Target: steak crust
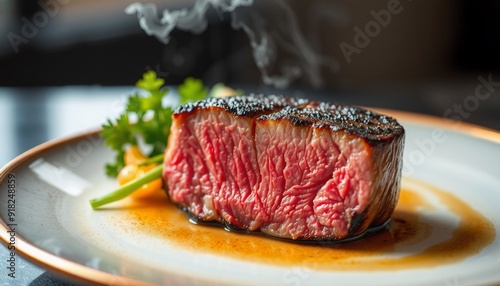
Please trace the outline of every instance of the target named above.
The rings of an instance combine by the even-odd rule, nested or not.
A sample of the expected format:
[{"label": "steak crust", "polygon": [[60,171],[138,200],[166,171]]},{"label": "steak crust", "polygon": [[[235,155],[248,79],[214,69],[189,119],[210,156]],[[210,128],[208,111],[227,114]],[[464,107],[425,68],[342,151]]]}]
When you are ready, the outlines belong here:
[{"label": "steak crust", "polygon": [[332,240],[337,241],[361,235],[370,229],[384,225],[393,213],[399,194],[405,129],[392,118],[362,108],[279,96],[251,95],[225,98],[213,98],[181,106],[175,111],[165,159],[164,177],[170,199],[197,221],[208,222],[215,221],[228,228],[249,231],[259,231],[274,237],[297,240]]}]

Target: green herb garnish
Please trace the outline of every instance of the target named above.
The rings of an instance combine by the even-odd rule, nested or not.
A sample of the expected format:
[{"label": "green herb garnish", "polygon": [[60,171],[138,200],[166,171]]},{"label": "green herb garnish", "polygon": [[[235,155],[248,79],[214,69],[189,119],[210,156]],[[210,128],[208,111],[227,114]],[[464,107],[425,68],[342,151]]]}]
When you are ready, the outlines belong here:
[{"label": "green herb garnish", "polygon": [[[151,151],[146,155],[150,158],[142,164],[161,163],[169,134],[172,121],[173,106],[165,104],[164,97],[169,95],[169,89],[164,86],[165,82],[163,78],[158,78],[154,71],[147,71],[136,84],[139,90],[130,96],[126,105],[126,110],[114,121],[108,119],[106,123],[102,125],[102,130],[100,134],[104,139],[106,145],[116,152],[114,162],[106,164],[105,171],[108,176],[115,177],[124,166],[124,156],[127,146],[136,145],[140,142],[147,146]],[[112,192],[102,197],[93,199],[90,201],[93,208],[97,208],[103,205],[125,198],[141,186],[160,177],[163,166],[161,164],[141,177],[136,179]],[[178,88],[180,104],[198,100],[204,99],[208,93],[201,80],[188,77]]]},{"label": "green herb garnish", "polygon": [[[164,97],[169,95],[169,91],[164,85],[165,81],[161,78],[158,78],[154,71],[148,71],[143,76],[135,85],[141,90],[133,94],[129,97],[125,112],[119,116],[116,121],[109,120],[102,127],[101,135],[105,140],[105,144],[116,152],[115,161],[106,165],[106,174],[112,177],[116,177],[121,168],[124,166],[123,157],[126,148],[131,145],[137,145],[140,138],[151,150],[147,157],[153,157],[162,154],[165,150],[172,120],[171,117],[174,107],[164,104]],[[206,97],[207,91],[200,79],[188,78],[178,87],[179,99],[181,104],[202,99]],[[133,117],[134,122],[130,122]]]},{"label": "green herb garnish", "polygon": [[[128,98],[126,109],[115,121],[109,120],[102,127],[101,135],[104,139],[106,145],[116,152],[115,161],[106,165],[106,172],[108,176],[116,177],[125,164],[124,155],[127,148],[132,145],[138,145],[139,141],[152,149],[148,155],[149,159],[141,163],[140,166],[155,163],[159,165],[149,171],[142,176],[133,180],[110,193],[98,198],[91,199],[90,204],[95,209],[109,203],[123,199],[143,185],[161,177],[163,168],[162,162],[172,122],[173,107],[165,104],[164,97],[169,95],[169,90],[164,86],[165,82],[162,78],[158,78],[154,71],[147,71],[136,84],[139,90]],[[188,78],[178,87],[179,103],[183,104],[207,98],[208,91],[200,79]],[[235,91],[219,83],[210,91],[210,96],[224,96],[241,94],[241,90]]]}]

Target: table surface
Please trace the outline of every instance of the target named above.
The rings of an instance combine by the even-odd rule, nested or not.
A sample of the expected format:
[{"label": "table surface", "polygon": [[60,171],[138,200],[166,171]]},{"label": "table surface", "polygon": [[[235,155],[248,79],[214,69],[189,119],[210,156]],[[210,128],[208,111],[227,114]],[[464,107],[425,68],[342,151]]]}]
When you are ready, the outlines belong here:
[{"label": "table surface", "polygon": [[[0,132],[2,140],[0,144],[0,166],[3,166],[18,155],[35,146],[49,140],[96,129],[108,118],[113,118],[122,112],[127,98],[134,88],[128,86],[118,87],[84,86],[68,86],[64,87],[16,88],[0,88]],[[365,88],[325,91],[297,90],[281,92],[290,95],[351,104],[401,110],[443,117],[451,117],[500,131],[500,92],[493,91],[489,97],[476,95],[477,81],[468,83],[454,84],[439,84],[420,86],[408,86]],[[17,264],[16,278],[7,277],[6,269],[1,272],[0,285],[75,285],[21,258]],[[255,88],[241,87],[246,91],[270,93],[278,93],[264,88]],[[2,262],[10,253],[4,246],[0,251],[0,258]]]}]

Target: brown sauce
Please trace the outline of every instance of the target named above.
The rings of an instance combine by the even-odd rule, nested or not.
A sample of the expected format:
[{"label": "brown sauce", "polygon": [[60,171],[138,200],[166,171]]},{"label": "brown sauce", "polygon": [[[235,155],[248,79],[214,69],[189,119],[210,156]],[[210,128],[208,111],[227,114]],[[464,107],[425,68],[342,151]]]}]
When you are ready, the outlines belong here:
[{"label": "brown sauce", "polygon": [[[171,204],[164,195],[134,203],[126,208],[127,213],[128,227],[132,227],[137,231],[158,237],[185,249],[225,256],[241,260],[287,266],[306,266],[310,268],[325,270],[332,269],[339,270],[346,269],[352,271],[389,270],[428,267],[458,262],[479,252],[493,241],[496,235],[493,224],[470,206],[455,196],[431,186],[424,185],[426,189],[444,205],[450,212],[459,217],[458,226],[438,220],[422,220],[422,212],[435,210],[434,204],[418,192],[407,187],[403,187],[397,207],[392,217],[389,228],[370,235],[357,241],[335,245],[303,244],[282,241],[256,234],[244,234],[225,231],[224,228],[191,224],[184,213]],[[444,237],[441,241],[428,243],[418,249],[414,249],[431,237]]]}]

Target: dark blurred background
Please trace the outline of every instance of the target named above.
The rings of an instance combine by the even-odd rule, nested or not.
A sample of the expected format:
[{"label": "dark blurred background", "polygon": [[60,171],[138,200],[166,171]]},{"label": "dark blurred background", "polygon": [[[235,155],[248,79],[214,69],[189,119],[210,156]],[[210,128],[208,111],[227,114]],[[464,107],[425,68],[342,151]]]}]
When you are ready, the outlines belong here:
[{"label": "dark blurred background", "polygon": [[[251,61],[248,57],[250,48],[246,36],[240,31],[235,31],[230,27],[228,14],[220,17],[211,10],[208,16],[210,24],[205,32],[195,36],[188,32],[174,31],[169,45],[161,44],[156,38],[147,35],[140,27],[136,15],[125,15],[125,8],[135,1],[125,0],[95,1],[69,0],[26,0],[18,1],[2,0],[0,6],[0,76],[0,86],[49,86],[72,85],[133,85],[146,69],[162,71],[168,78],[169,84],[177,84],[188,76],[227,82],[255,82],[255,75],[242,69],[237,73],[233,72],[244,60]],[[194,1],[156,1],[159,7],[173,10],[191,6]],[[13,47],[12,38],[17,43],[17,38],[12,33],[22,36],[30,29],[22,30],[27,25],[25,19],[34,25],[37,29],[32,38],[23,37],[29,41],[25,43],[21,39],[18,47]],[[43,17],[35,16],[40,11],[47,11],[40,2],[47,3],[47,10],[56,11],[49,17],[46,25],[37,26],[36,23],[45,23]]]},{"label": "dark blurred background", "polygon": [[[248,37],[240,30],[234,31],[230,25],[230,15],[208,10],[209,25],[207,31],[195,36],[188,32],[174,30],[171,42],[166,45],[147,35],[139,26],[136,16],[123,13],[132,0],[83,1],[79,0],[1,0],[0,8],[0,86],[114,85],[131,85],[146,68],[157,69],[169,74],[169,82],[175,85],[188,75],[203,78],[208,83],[221,81],[231,84],[261,84],[260,75],[253,62]],[[338,61],[337,71],[326,68],[322,71],[327,88],[334,88],[376,84],[441,83],[452,80],[473,78],[481,73],[497,72],[500,67],[499,43],[500,39],[500,2],[491,0],[393,1],[384,0],[370,1],[331,1],[327,0],[305,1],[286,1],[298,18],[299,27],[315,51]],[[369,12],[386,9],[390,2],[399,3],[400,14],[393,14],[389,24],[381,30],[359,54],[353,53],[348,64],[339,45],[344,42],[354,46],[355,27],[362,28],[375,17]],[[179,0],[156,1],[161,8],[176,9],[193,6],[194,1]],[[37,31],[33,32],[26,28],[28,22],[35,25]],[[308,84],[299,80],[294,83],[301,86]],[[283,21],[278,17],[270,21]],[[39,14],[45,12],[45,18]]]},{"label": "dark blurred background", "polygon": [[[140,26],[137,16],[125,14],[125,10],[134,0],[0,0],[0,129],[4,132],[14,132],[12,143],[3,143],[1,155],[9,151],[17,154],[43,141],[82,129],[70,127],[79,124],[98,127],[104,115],[113,116],[119,108],[109,108],[109,101],[121,100],[146,70],[155,70],[170,85],[175,86],[188,76],[201,78],[208,87],[219,82],[251,92],[281,93],[350,104],[394,109],[454,118],[493,129],[500,130],[500,30],[500,2],[491,0],[384,0],[362,1],[317,0],[313,1],[287,0],[271,1],[255,0],[251,6],[238,8],[234,14],[209,7],[206,14],[209,23],[205,31],[195,34],[175,28],[167,45],[147,34]],[[232,29],[231,20],[244,20],[251,28],[263,30],[254,36],[267,32],[275,41],[276,52],[271,53],[270,76],[281,75],[285,64],[316,63],[317,73],[304,73],[283,90],[265,83],[255,60],[249,37],[242,29]],[[193,8],[195,0],[152,0],[158,7],[158,18],[165,8],[170,11]],[[489,81],[487,98],[477,99],[477,85],[483,85]],[[64,132],[53,124],[62,125],[61,121],[67,123]],[[242,3],[246,1],[218,1],[225,4]],[[93,112],[77,113],[86,108]],[[94,113],[103,110],[99,116]]]},{"label": "dark blurred background", "polygon": [[[311,50],[319,56],[322,85],[316,85],[304,77],[294,80],[289,87],[290,93],[300,90],[308,96],[335,101],[412,111],[440,116],[456,103],[461,104],[469,96],[474,94],[479,76],[500,82],[500,2],[491,0],[461,0],[423,1],[401,0],[349,1],[327,0],[304,1],[296,0],[271,1],[255,0],[253,7],[245,8],[247,14],[263,14],[267,27],[290,24],[282,5],[269,3],[284,3],[297,20],[297,25],[284,28],[299,32]],[[189,76],[201,78],[208,85],[220,82],[235,86],[242,86],[251,91],[269,87],[263,84],[260,73],[253,59],[249,39],[242,29],[236,30],[231,27],[231,14],[209,9],[207,13],[208,27],[204,32],[194,35],[187,31],[173,30],[169,44],[162,43],[142,30],[135,15],[127,15],[124,11],[134,0],[17,0],[0,0],[0,86],[17,88],[67,86],[132,86],[147,68],[155,70],[173,86]],[[493,92],[490,98],[463,120],[500,130],[499,116],[500,102],[498,94]],[[276,57],[277,65],[294,57],[295,50],[286,50],[293,45],[293,37],[283,38],[283,33],[274,35],[276,41],[284,43]],[[194,0],[155,0],[160,12],[164,9],[174,10],[193,7]],[[394,12],[387,23],[369,27],[377,19],[374,15],[390,9]]]},{"label": "dark blurred background", "polygon": [[[98,127],[102,117],[86,113],[72,119],[67,116],[76,113],[68,105],[88,106],[95,113],[97,104],[123,96],[146,70],[155,70],[170,85],[175,86],[188,76],[201,78],[208,87],[219,82],[251,92],[281,93],[344,103],[402,110],[458,119],[493,129],[500,130],[500,32],[500,2],[491,0],[418,0],[394,0],[354,1],[320,0],[311,1],[289,0],[269,1],[255,0],[250,7],[238,8],[238,19],[248,20],[252,27],[267,32],[275,39],[276,52],[271,53],[270,77],[290,70],[282,67],[290,63],[316,63],[317,73],[304,73],[283,90],[264,83],[261,72],[256,64],[248,35],[241,29],[233,29],[231,22],[235,15],[210,7],[205,15],[209,22],[205,31],[195,34],[175,28],[167,45],[147,34],[140,26],[137,16],[124,13],[133,0],[0,0],[0,117],[1,131],[14,130],[16,141],[10,149],[19,153],[35,145],[68,132],[52,132],[51,122],[81,122]],[[159,18],[164,8],[171,11],[193,7],[195,0],[155,0]],[[489,84],[479,91],[490,94],[478,100],[478,85]],[[219,1],[228,4],[245,1]],[[100,108],[106,113],[110,108]]]}]

